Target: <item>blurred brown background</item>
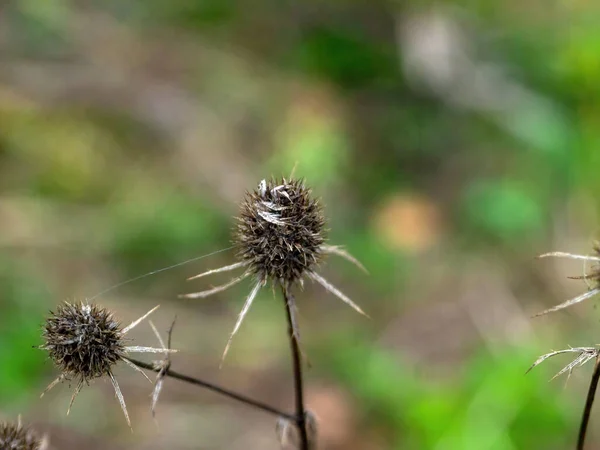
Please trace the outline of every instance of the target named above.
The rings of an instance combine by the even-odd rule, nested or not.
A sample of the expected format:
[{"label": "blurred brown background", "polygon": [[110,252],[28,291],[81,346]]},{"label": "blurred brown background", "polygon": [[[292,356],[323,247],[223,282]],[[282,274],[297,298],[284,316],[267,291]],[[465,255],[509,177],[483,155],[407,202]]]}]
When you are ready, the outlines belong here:
[{"label": "blurred brown background", "polygon": [[[36,349],[46,311],[65,299],[84,299],[131,277],[229,246],[231,222],[243,193],[268,176],[288,175],[293,167],[325,202],[332,244],[342,244],[368,267],[368,277],[340,258],[328,258],[322,272],[370,314],[368,321],[311,282],[297,294],[305,349],[313,366],[307,373],[307,402],[320,418],[321,449],[548,450],[573,447],[591,367],[576,371],[564,389],[564,380],[547,382],[564,362],[552,359],[525,377],[524,372],[539,354],[561,347],[595,345],[598,318],[594,299],[566,311],[532,321],[532,314],[586,290],[585,283],[564,278],[583,273],[579,262],[533,259],[549,249],[588,253],[597,230],[600,157],[600,28],[600,8],[593,2],[457,2],[209,0],[86,0],[23,0],[1,2],[0,28],[0,413],[5,419],[20,415],[50,436],[56,449],[278,449],[274,417],[168,379],[154,423],[149,410],[151,385],[127,366],[117,372],[135,428],[130,433],[108,381],[100,380],[82,391],[69,417],[65,415],[72,389],[60,385],[40,401],[39,393],[57,374],[43,352]],[[216,382],[289,411],[294,405],[283,305],[267,290],[259,294],[221,371],[218,361],[248,288],[244,283],[218,296],[196,301],[176,299],[178,294],[200,290],[223,278],[184,282],[191,275],[232,262],[234,254],[228,251],[118,288],[97,299],[126,323],[161,303],[153,319],[164,332],[176,314],[174,369]],[[138,345],[158,345],[146,323],[131,333]],[[600,448],[599,413],[593,412],[590,448]]]}]

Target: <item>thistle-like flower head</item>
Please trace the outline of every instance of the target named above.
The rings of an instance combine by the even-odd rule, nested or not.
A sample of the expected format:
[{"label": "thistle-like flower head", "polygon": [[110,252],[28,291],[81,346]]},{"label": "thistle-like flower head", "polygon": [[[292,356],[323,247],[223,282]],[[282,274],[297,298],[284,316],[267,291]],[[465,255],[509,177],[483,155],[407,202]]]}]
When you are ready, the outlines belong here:
[{"label": "thistle-like flower head", "polygon": [[[365,313],[349,298],[316,272],[316,268],[325,255],[335,254],[348,260],[364,270],[361,264],[342,248],[325,244],[325,220],[319,200],[313,197],[311,191],[301,179],[262,180],[254,191],[247,193],[241,204],[234,235],[234,241],[238,250],[237,254],[239,261],[233,264],[205,272],[190,278],[195,279],[209,275],[243,268],[245,272],[226,283],[204,291],[182,295],[186,298],[204,298],[223,291],[250,277],[254,278],[254,283],[231,334],[223,355],[227,353],[233,337],[237,332],[254,299],[261,288],[271,281],[280,285],[287,290],[294,284],[302,284],[306,277],[318,283],[360,313]],[[294,334],[298,337],[296,322],[294,317]]]},{"label": "thistle-like flower head", "polygon": [[274,180],[268,181],[262,180],[257,189],[248,193],[242,202],[235,232],[235,241],[239,249],[238,256],[258,278],[276,280],[283,284],[296,282],[319,262],[322,256],[322,246],[325,241],[325,219],[319,201],[313,197],[310,189],[306,187],[302,180],[292,180],[288,182],[284,179],[279,181]]},{"label": "thistle-like flower head", "polygon": [[65,303],[58,306],[55,312],[51,312],[44,326],[43,337],[45,341],[45,348],[48,352],[50,358],[60,370],[65,377],[71,379],[80,379],[85,382],[109,374],[112,368],[125,354],[125,344],[120,324],[116,321],[110,312],[95,305]]},{"label": "thistle-like flower head", "polygon": [[0,450],[45,450],[47,447],[47,439],[41,438],[31,429],[22,425],[20,419],[17,424],[5,422],[0,422]]},{"label": "thistle-like flower head", "polygon": [[125,335],[159,307],[158,306],[124,328],[108,310],[92,304],[65,302],[50,312],[43,329],[43,338],[45,342],[40,348],[47,351],[50,358],[61,373],[46,389],[42,395],[60,382],[74,380],[77,384],[69,405],[68,414],[74,401],[84,384],[88,384],[91,380],[105,376],[110,378],[128,423],[131,426],[124,399],[112,371],[117,362],[122,361],[145,376],[143,372],[127,358],[127,353],[134,352],[166,353],[172,350],[126,345]]}]

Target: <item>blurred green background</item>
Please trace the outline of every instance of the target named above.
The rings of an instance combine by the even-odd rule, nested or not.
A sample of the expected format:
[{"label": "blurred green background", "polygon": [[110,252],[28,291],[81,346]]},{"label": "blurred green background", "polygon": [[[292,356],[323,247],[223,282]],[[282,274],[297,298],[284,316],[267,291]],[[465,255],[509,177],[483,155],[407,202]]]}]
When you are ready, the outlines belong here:
[{"label": "blurred green background", "polygon": [[[273,417],[172,381],[166,382],[155,425],[149,411],[150,385],[127,367],[117,373],[133,420],[134,434],[129,432],[109,383],[99,380],[80,394],[69,417],[65,415],[72,390],[63,384],[40,400],[39,393],[57,374],[43,352],[35,350],[46,311],[65,299],[83,299],[131,277],[229,246],[231,222],[243,193],[268,176],[289,175],[293,167],[325,202],[332,244],[342,244],[370,270],[367,277],[343,260],[332,256],[323,267],[324,275],[365,309],[373,319],[368,321],[310,282],[297,294],[305,349],[312,366],[307,372],[307,403],[320,419],[320,449],[547,450],[573,448],[591,366],[576,371],[565,388],[564,380],[547,381],[570,359],[552,359],[526,376],[525,371],[539,354],[562,347],[595,345],[599,317],[592,300],[560,313],[531,320],[530,315],[586,290],[585,283],[565,278],[583,273],[579,262],[535,260],[534,255],[555,249],[587,254],[597,233],[600,180],[600,7],[596,2],[498,1],[418,1],[126,0],[18,0],[0,5],[0,409],[3,418],[19,414],[49,434],[56,449],[279,449]],[[160,303],[153,320],[165,331],[176,314],[174,369],[217,382],[290,411],[294,407],[283,304],[268,291],[261,292],[238,335],[222,370],[218,369],[220,356],[249,286],[242,284],[218,296],[196,301],[177,299],[177,294],[201,290],[222,278],[184,282],[191,275],[232,262],[233,253],[226,252],[119,287],[95,300],[128,322]],[[600,448],[600,412],[593,413],[589,448]],[[146,324],[132,334],[139,345],[158,345]]]}]

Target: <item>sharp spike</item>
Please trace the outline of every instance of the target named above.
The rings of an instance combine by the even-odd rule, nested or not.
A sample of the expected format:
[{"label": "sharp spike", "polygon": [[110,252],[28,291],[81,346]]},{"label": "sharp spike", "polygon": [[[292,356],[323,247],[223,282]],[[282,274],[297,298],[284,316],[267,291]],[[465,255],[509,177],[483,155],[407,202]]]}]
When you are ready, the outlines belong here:
[{"label": "sharp spike", "polygon": [[213,274],[220,273],[228,271],[231,271],[245,266],[248,264],[245,262],[237,262],[237,263],[219,268],[210,270],[191,277],[187,278],[188,281],[196,279]]},{"label": "sharp spike", "polygon": [[[152,397],[151,410],[153,418],[156,423],[155,413],[156,407],[160,393],[162,389],[164,381],[165,376],[167,371],[170,367],[171,363],[170,358],[170,354],[167,354],[164,360],[160,362],[160,370],[157,375],[154,390],[153,388]],[[172,333],[176,322],[176,317],[175,317],[168,331],[167,343],[167,347],[164,348],[168,350],[171,348]],[[158,338],[161,342],[162,344],[162,339]],[[158,331],[156,336],[159,336]]]},{"label": "sharp spike", "polygon": [[567,353],[593,354],[595,356],[598,352],[597,348],[591,347],[579,347],[575,348],[569,347],[570,348],[557,351],[553,351],[546,354],[540,356],[525,373],[529,373],[533,368],[545,361],[545,360],[557,355]]},{"label": "sharp spike", "polygon": [[[155,413],[156,407],[160,393],[162,389],[164,378],[163,370],[162,369],[156,381],[155,387],[152,394],[152,399],[151,410],[153,418],[155,417]],[[163,374],[163,376],[160,375]]]},{"label": "sharp spike", "polygon": [[600,262],[600,257],[585,255],[574,254],[565,252],[561,252],[557,251],[558,252],[550,252],[539,255],[537,258],[554,257],[562,257],[572,259],[576,259],[592,261]]},{"label": "sharp spike", "polygon": [[83,385],[83,380],[79,381],[71,398],[67,412],[67,415],[71,414],[70,413],[71,408],[74,402],[74,401],[81,390]]},{"label": "sharp spike", "polygon": [[209,290],[194,293],[184,294],[177,296],[180,298],[188,298],[193,299],[200,298],[204,298],[226,290],[240,282],[251,275],[248,271],[241,276],[233,279],[227,283],[213,288]]},{"label": "sharp spike", "polygon": [[121,391],[117,381],[114,376],[111,372],[109,372],[109,376],[113,385],[114,391],[115,389],[115,394],[119,402],[126,419],[128,426],[132,429],[131,423],[127,410],[124,398]]},{"label": "sharp spike", "polygon": [[323,244],[321,248],[324,253],[334,254],[343,258],[357,266],[360,269],[367,274],[369,274],[367,270],[357,259],[344,249],[342,247]]},{"label": "sharp spike", "polygon": [[140,373],[151,383],[152,383],[152,380],[147,376],[145,372],[136,365],[126,358],[124,357],[122,358],[121,358],[126,364],[136,371]]},{"label": "sharp spike", "polygon": [[566,301],[558,305],[548,309],[536,314],[531,317],[538,317],[544,315],[548,313],[557,311],[568,307],[583,301],[599,293],[600,293],[600,288],[596,288],[572,299]]},{"label": "sharp spike", "polygon": [[139,346],[126,346],[125,348],[125,352],[130,353],[130,352],[147,353],[177,353],[178,351],[179,350],[159,348]]},{"label": "sharp spike", "polygon": [[65,379],[64,375],[61,375],[58,377],[47,386],[41,394],[40,397],[41,398],[49,391],[59,383],[63,381]]},{"label": "sharp spike", "polygon": [[235,335],[239,329],[253,301],[258,293],[260,289],[264,284],[263,279],[257,282],[248,296],[244,305],[239,315],[236,323],[233,330],[230,335],[226,346],[221,359],[220,367],[222,367],[223,363],[231,345],[232,340]]},{"label": "sharp spike", "polygon": [[307,274],[311,279],[317,282],[323,286],[327,290],[339,298],[359,313],[369,318],[369,316],[357,305],[353,301],[331,284],[325,279],[317,273],[309,271]]},{"label": "sharp spike", "polygon": [[125,334],[129,331],[134,328],[146,318],[160,307],[160,305],[158,305],[152,309],[138,319],[134,321],[122,330],[122,334],[124,335]]},{"label": "sharp spike", "polygon": [[150,320],[149,319],[149,323],[162,348],[164,349],[168,349],[167,348],[158,331],[156,327],[152,321]]}]

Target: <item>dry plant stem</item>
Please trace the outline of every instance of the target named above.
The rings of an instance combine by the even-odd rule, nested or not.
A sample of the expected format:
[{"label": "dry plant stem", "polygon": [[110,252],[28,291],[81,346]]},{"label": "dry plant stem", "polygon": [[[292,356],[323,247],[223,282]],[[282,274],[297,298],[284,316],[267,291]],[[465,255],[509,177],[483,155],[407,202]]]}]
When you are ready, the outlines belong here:
[{"label": "dry plant stem", "polygon": [[577,446],[577,450],[583,450],[586,436],[587,429],[598,383],[600,379],[600,357],[597,357],[589,388],[579,433]]},{"label": "dry plant stem", "polygon": [[294,381],[296,412],[294,420],[298,428],[300,439],[300,450],[309,450],[309,443],[306,425],[306,417],[304,403],[302,365],[302,359],[298,339],[298,335],[295,324],[294,316],[295,300],[287,285],[282,285],[282,289],[286,310],[288,325],[288,336],[290,343],[292,354]]},{"label": "dry plant stem", "polygon": [[[208,382],[179,373],[169,369],[164,372],[166,376],[197,386],[207,389],[224,396],[261,410],[291,420],[296,421],[296,416],[294,415],[283,412],[275,408],[258,401],[249,398]],[[158,373],[161,369],[154,366],[154,365],[133,359],[128,358],[129,361],[140,368],[153,371]]]}]

